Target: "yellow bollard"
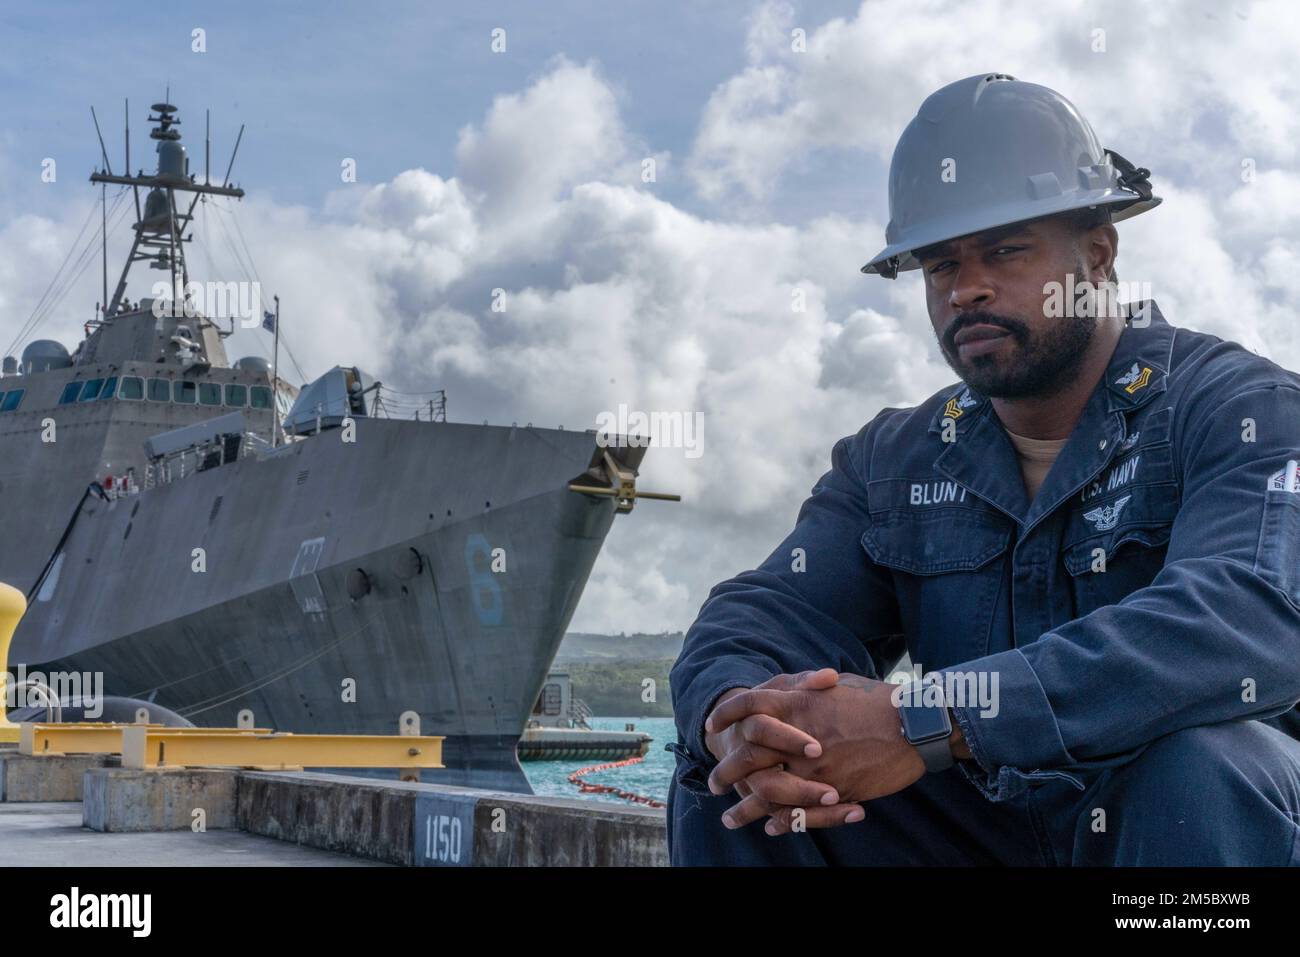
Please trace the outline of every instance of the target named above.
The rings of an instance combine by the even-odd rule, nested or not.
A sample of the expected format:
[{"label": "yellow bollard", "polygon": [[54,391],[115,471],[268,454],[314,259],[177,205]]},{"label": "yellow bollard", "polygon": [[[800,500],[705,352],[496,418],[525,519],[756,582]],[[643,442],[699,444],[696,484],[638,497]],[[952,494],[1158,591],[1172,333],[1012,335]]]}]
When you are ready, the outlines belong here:
[{"label": "yellow bollard", "polygon": [[0,582],[0,742],[10,742],[15,743],[19,741],[21,727],[9,722],[5,714],[7,708],[8,655],[11,640],[18,624],[25,613],[27,604],[24,594],[15,588]]}]

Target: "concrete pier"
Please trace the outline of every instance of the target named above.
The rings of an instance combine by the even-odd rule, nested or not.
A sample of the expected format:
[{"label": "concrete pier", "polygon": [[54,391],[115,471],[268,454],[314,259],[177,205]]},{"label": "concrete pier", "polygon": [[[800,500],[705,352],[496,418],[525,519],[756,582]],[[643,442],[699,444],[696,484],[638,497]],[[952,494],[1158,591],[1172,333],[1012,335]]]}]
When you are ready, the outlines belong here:
[{"label": "concrete pier", "polygon": [[110,833],[95,832],[84,828],[81,802],[29,802],[25,803],[0,803],[0,868],[32,866],[75,868],[80,879],[87,880],[81,869],[107,867],[383,867],[379,862],[285,843],[233,829],[198,832],[175,830],[155,832]]},{"label": "concrete pier", "polygon": [[533,796],[426,784],[386,783],[328,774],[243,772],[240,781],[240,826],[251,832],[408,866],[666,866],[667,858],[664,811],[600,801]]},{"label": "concrete pier", "polygon": [[200,820],[207,829],[232,828],[300,845],[402,866],[661,866],[667,864],[664,811],[597,801],[552,798],[320,773],[199,770],[144,771],[94,767],[86,772],[83,820],[88,829],[109,832],[193,829]]},{"label": "concrete pier", "polygon": [[82,800],[84,775],[87,770],[120,763],[117,756],[98,755],[34,756],[23,755],[13,748],[0,749],[0,802],[73,802]]},{"label": "concrete pier", "polygon": [[145,770],[97,767],[84,772],[83,821],[85,827],[102,832],[149,832],[173,830],[205,830],[237,828],[238,772],[224,769],[189,769]]}]

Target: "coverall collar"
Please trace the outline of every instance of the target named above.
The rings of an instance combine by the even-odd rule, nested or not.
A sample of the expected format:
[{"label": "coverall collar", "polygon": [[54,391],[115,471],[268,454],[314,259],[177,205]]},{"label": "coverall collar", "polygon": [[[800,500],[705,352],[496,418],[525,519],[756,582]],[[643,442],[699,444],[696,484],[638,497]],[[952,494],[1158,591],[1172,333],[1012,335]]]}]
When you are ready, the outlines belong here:
[{"label": "coverall collar", "polygon": [[[1151,299],[1127,305],[1128,319],[1103,377],[1097,384],[1060,455],[1032,503],[1028,500],[1015,451],[987,396],[961,383],[952,389],[929,426],[929,433],[941,444],[933,469],[963,486],[1018,522],[1025,532],[1098,474],[1123,447],[1126,434],[1126,414],[1144,405],[1165,391],[1175,332]],[[950,424],[949,441],[942,440]]]}]

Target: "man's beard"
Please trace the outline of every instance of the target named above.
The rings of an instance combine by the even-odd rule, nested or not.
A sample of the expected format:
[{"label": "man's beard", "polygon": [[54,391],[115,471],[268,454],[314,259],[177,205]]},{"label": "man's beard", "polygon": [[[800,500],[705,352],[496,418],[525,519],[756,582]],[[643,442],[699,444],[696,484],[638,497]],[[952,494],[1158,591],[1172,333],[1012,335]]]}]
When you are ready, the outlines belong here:
[{"label": "man's beard", "polygon": [[[948,364],[965,383],[983,395],[998,398],[1050,397],[1075,382],[1087,351],[1097,330],[1097,318],[1089,316],[1065,316],[1035,335],[1026,323],[1017,318],[982,310],[961,313],[940,336],[940,347]],[[963,362],[953,339],[958,331],[974,324],[986,324],[1007,330],[1014,341],[1011,359],[995,355],[982,355]]]}]

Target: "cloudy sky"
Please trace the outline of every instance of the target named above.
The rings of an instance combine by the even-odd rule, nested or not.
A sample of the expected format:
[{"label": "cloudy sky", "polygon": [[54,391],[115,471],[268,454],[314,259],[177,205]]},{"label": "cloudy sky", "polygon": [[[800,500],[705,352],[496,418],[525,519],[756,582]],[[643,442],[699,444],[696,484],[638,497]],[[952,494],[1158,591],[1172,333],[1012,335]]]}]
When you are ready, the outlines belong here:
[{"label": "cloudy sky", "polygon": [[[1151,170],[1163,207],[1121,226],[1120,278],[1145,282],[1170,321],[1239,341],[1291,368],[1300,368],[1299,295],[1289,286],[1300,264],[1300,69],[1300,30],[1291,3],[880,2],[476,3],[473,14],[387,1],[140,6],[105,20],[100,3],[55,3],[0,11],[0,348],[17,337],[98,200],[86,177],[100,156],[88,108],[96,106],[115,168],[121,165],[123,99],[132,100],[132,166],[151,163],[143,111],[167,89],[180,108],[193,170],[202,170],[203,109],[211,108],[215,167],[223,171],[240,124],[247,125],[233,176],[249,194],[196,228],[195,278],[243,279],[225,235],[244,237],[264,289],[282,297],[285,339],[308,379],[339,363],[360,365],[397,390],[448,389],[452,420],[591,427],[606,409],[685,411],[702,415],[703,455],[652,448],[639,484],[683,494],[680,506],[646,502],[616,523],[573,623],[574,630],[655,631],[687,627],[712,584],[760,561],[785,534],[838,437],[855,431],[883,406],[911,405],[953,380],[934,343],[916,274],[891,282],[857,271],[883,244],[888,162],[897,136],[928,92],[966,75],[997,70],[1059,89],[1088,116],[1103,143]],[[74,281],[38,333],[74,344],[101,293],[97,260]],[[248,330],[228,344],[232,356],[270,352],[263,334]],[[507,311],[492,312],[492,289],[507,290]],[[57,163],[54,183],[41,181],[45,160]],[[355,161],[357,182],[342,181],[345,161]],[[493,30],[504,30],[505,51],[493,52]]]}]

